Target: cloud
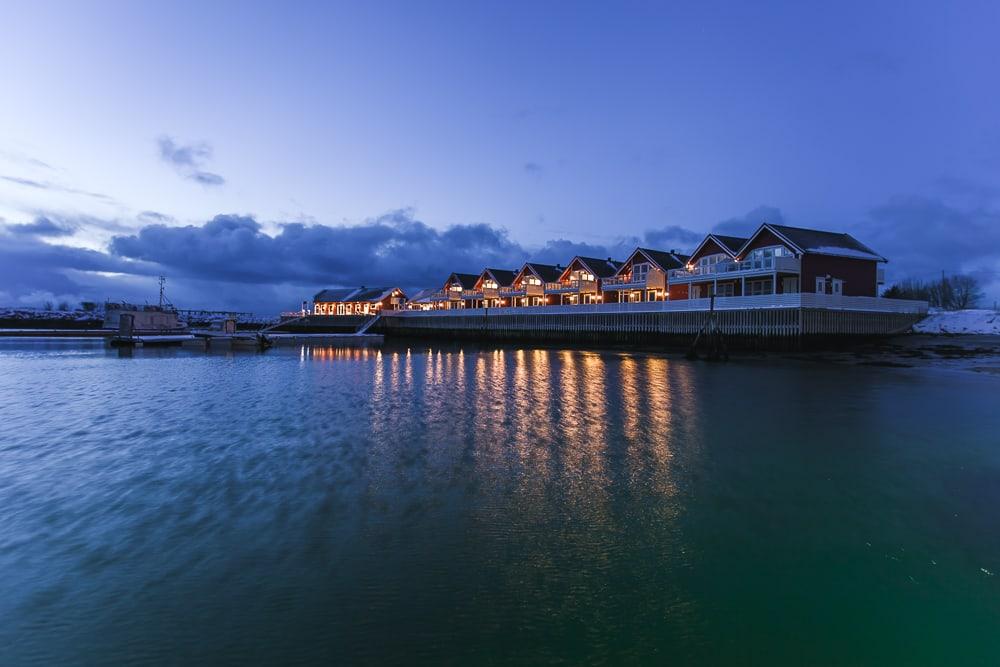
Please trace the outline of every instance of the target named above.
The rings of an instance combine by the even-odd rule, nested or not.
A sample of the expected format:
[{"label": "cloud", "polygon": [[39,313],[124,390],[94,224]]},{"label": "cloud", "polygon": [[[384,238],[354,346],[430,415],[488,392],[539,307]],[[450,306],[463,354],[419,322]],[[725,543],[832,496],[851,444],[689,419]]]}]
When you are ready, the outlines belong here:
[{"label": "cloud", "polygon": [[101,200],[110,203],[115,203],[114,198],[104,194],[77,189],[46,181],[40,181],[16,176],[0,175],[0,179],[25,187],[55,192],[62,192],[77,195],[81,195]]},{"label": "cloud", "polygon": [[926,280],[938,276],[942,272],[977,272],[981,278],[991,277],[988,282],[997,281],[997,271],[1000,266],[1000,209],[983,206],[965,207],[949,203],[940,198],[917,196],[895,196],[886,203],[871,210],[866,218],[855,225],[851,232],[860,239],[890,259],[888,269],[895,279],[912,277]]},{"label": "cloud", "polygon": [[225,181],[222,176],[211,172],[201,171],[194,171],[188,175],[188,178],[203,185],[210,186],[216,186],[223,185]]},{"label": "cloud", "polygon": [[175,220],[172,216],[154,211],[142,211],[136,216],[140,221],[148,223],[159,223],[172,222]]},{"label": "cloud", "polygon": [[645,242],[654,249],[676,249],[680,251],[690,250],[697,246],[705,236],[704,232],[699,232],[675,225],[647,231],[645,235]]},{"label": "cloud", "polygon": [[158,147],[161,160],[171,165],[185,178],[206,186],[214,187],[223,185],[226,181],[221,175],[207,171],[202,168],[212,157],[212,147],[206,142],[183,145],[178,143],[172,138],[168,136],[163,136],[158,139]]},{"label": "cloud", "polygon": [[786,224],[784,216],[779,209],[771,206],[761,205],[742,216],[728,219],[718,223],[712,228],[713,232],[726,235],[741,236],[748,236],[764,222],[775,224]]},{"label": "cloud", "polygon": [[506,232],[483,224],[461,224],[439,231],[416,219],[408,211],[397,211],[356,226],[307,225],[300,223],[283,223],[277,235],[269,236],[252,216],[220,215],[200,226],[172,227],[160,224],[148,225],[132,235],[114,237],[110,245],[110,252],[118,257],[154,262],[184,276],[247,283],[293,283],[316,286],[370,284],[437,285],[452,271],[479,271],[484,265],[517,268],[527,255],[523,248],[509,239]]},{"label": "cloud", "polygon": [[[457,224],[439,230],[416,218],[411,210],[398,210],[352,226],[269,221],[266,226],[250,215],[220,214],[202,224],[178,225],[168,216],[151,210],[139,215],[141,227],[112,235],[106,253],[56,244],[65,231],[93,226],[122,229],[119,221],[45,214],[21,225],[0,226],[0,286],[9,297],[22,300],[32,294],[75,295],[76,299],[100,300],[106,297],[139,299],[155,297],[155,275],[167,275],[173,301],[185,307],[226,308],[271,313],[290,308],[325,286],[396,285],[406,288],[437,286],[453,271],[477,273],[485,267],[516,269],[526,260],[565,265],[575,255],[625,259],[637,245],[688,252],[703,238],[701,233],[675,225],[651,229],[639,236],[623,236],[604,243],[578,242],[569,235],[530,247],[513,240],[506,230],[482,223]],[[973,272],[985,281],[990,300],[1000,289],[996,271],[1000,266],[1000,209],[963,206],[932,197],[896,197],[842,228],[889,258],[890,279],[939,275],[940,270]],[[787,222],[778,209],[760,206],[749,213],[720,222],[716,229],[748,233],[762,221]],[[809,227],[811,222],[787,221]]]},{"label": "cloud", "polygon": [[39,216],[33,222],[20,224],[6,225],[9,232],[18,236],[28,236],[51,237],[69,236],[75,233],[76,226],[62,222],[55,221],[47,217]]},{"label": "cloud", "polygon": [[543,171],[543,166],[536,162],[530,161],[523,164],[524,171],[530,174],[537,175],[541,174]]},{"label": "cloud", "polygon": [[5,150],[0,150],[0,158],[19,164],[42,169],[51,170],[55,169],[53,166],[41,160],[29,156],[17,151]]}]

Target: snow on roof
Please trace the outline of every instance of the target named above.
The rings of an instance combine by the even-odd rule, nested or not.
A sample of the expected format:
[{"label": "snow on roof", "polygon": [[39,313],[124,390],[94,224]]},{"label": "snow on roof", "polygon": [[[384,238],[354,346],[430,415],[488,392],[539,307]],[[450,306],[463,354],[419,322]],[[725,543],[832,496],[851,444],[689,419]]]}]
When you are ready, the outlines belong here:
[{"label": "snow on roof", "polygon": [[810,253],[830,255],[853,258],[882,261],[884,259],[877,254],[857,249],[831,246],[820,246],[807,249]]}]

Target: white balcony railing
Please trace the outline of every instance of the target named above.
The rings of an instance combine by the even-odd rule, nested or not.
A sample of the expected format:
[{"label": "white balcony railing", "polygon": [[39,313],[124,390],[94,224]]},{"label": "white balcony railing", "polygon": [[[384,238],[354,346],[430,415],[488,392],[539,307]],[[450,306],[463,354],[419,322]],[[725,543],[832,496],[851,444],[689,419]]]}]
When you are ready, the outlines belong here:
[{"label": "white balcony railing", "polygon": [[[735,297],[716,297],[714,307],[718,310],[745,310],[767,308],[815,308],[820,309],[922,314],[927,312],[928,305],[926,301],[907,300],[878,297],[857,297],[820,294],[807,292]],[[510,307],[483,309],[464,309],[460,311],[437,310],[433,311],[390,311],[383,313],[383,317],[408,316],[455,316],[489,312],[518,313],[543,313],[547,314],[574,313],[655,312],[706,311],[710,308],[710,298],[628,303],[615,303],[564,305],[551,305],[531,307]]]},{"label": "white balcony railing", "polygon": [[780,257],[766,257],[749,259],[741,261],[726,261],[704,266],[695,266],[688,269],[674,269],[669,272],[669,280],[674,281],[689,281],[706,278],[715,278],[723,276],[730,277],[766,272],[783,272],[796,273],[800,271],[801,263],[799,258],[782,256]]},{"label": "white balcony railing", "polygon": [[634,274],[626,276],[620,276],[607,278],[602,281],[602,288],[608,290],[633,289],[663,289],[665,286],[665,275],[662,271],[654,270],[640,276]]},{"label": "white balcony railing", "polygon": [[546,283],[545,293],[574,293],[578,292],[582,293],[597,292],[597,282],[588,280],[570,280],[559,283]]}]

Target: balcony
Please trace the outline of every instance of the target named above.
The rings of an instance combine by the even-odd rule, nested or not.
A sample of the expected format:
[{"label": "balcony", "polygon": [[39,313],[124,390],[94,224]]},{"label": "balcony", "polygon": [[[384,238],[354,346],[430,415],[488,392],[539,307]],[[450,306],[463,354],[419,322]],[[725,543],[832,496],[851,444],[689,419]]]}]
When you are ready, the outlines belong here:
[{"label": "balcony", "polygon": [[464,290],[461,294],[461,299],[466,300],[477,300],[483,298],[483,291],[468,290]]},{"label": "balcony", "polygon": [[634,274],[626,276],[621,276],[604,279],[602,282],[602,288],[606,290],[630,290],[663,289],[666,283],[666,276],[662,271],[654,270],[640,276]]},{"label": "balcony", "polygon": [[500,295],[502,298],[531,296],[542,296],[545,290],[542,284],[534,284],[522,283],[520,286],[502,287],[500,290]]},{"label": "balcony", "polygon": [[572,293],[593,293],[597,291],[597,280],[568,280],[568,281],[557,283],[546,283],[545,288],[545,293],[559,294]]},{"label": "balcony", "polygon": [[705,266],[696,266],[689,269],[674,269],[669,272],[669,279],[671,283],[682,282],[694,282],[724,278],[738,278],[757,274],[778,272],[799,273],[801,264],[799,258],[787,256],[768,257],[749,259],[741,261],[727,261]]}]

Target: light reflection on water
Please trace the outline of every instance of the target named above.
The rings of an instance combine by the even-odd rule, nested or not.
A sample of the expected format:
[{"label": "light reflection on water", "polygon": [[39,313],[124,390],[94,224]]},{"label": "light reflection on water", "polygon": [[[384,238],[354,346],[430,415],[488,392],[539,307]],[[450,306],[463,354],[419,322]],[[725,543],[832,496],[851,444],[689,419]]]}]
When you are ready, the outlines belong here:
[{"label": "light reflection on water", "polygon": [[[137,350],[130,359],[89,344],[38,345],[0,342],[0,641],[11,664],[110,664],[187,660],[213,663],[566,661],[570,662],[677,661],[719,664],[760,659],[770,663],[898,661],[907,657],[949,662],[993,656],[1000,590],[979,568],[1000,572],[998,417],[986,406],[998,387],[996,378],[788,365],[705,365],[654,354],[551,349],[419,347],[358,348],[308,347],[219,355],[177,350]],[[908,649],[870,637],[870,626],[888,619],[898,634],[921,626]]]}]

